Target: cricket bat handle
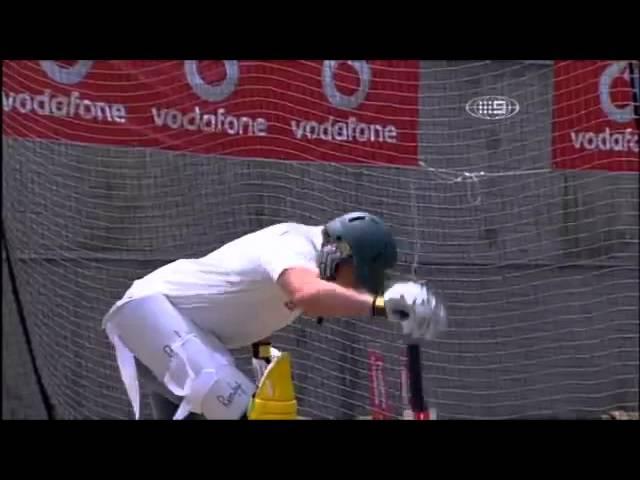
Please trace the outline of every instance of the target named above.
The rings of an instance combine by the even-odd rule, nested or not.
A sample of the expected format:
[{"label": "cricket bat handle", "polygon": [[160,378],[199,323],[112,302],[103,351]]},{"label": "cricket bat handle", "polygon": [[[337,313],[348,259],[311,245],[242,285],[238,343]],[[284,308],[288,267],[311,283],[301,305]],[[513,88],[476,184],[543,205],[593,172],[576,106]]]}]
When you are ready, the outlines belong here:
[{"label": "cricket bat handle", "polygon": [[415,420],[429,420],[429,414],[424,396],[422,380],[422,370],[420,348],[419,344],[411,343],[407,345],[407,369],[409,392],[409,404]]}]

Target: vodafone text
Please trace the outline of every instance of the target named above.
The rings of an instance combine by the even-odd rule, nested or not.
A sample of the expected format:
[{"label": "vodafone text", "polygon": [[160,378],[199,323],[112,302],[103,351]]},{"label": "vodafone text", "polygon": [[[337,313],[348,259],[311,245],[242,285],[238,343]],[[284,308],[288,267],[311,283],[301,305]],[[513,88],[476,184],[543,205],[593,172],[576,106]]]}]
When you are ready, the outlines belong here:
[{"label": "vodafone text", "polygon": [[578,149],[605,151],[614,151],[627,152],[632,151],[637,153],[639,150],[639,139],[638,133],[628,127],[625,131],[613,132],[607,127],[603,132],[598,133],[594,132],[577,132],[573,131],[570,133],[573,146]]},{"label": "vodafone text", "polygon": [[[41,95],[24,92],[16,93],[2,89],[3,108],[4,112],[16,112],[24,114],[34,113],[38,115],[93,120],[110,123],[125,123],[127,119],[127,110],[125,105],[91,100],[80,96],[80,92],[72,91],[68,96],[45,90]],[[200,107],[196,106],[191,112],[185,113],[175,109],[152,107],[150,112],[154,124],[158,127],[196,131],[224,133],[230,135],[267,136],[269,124],[265,118],[235,115],[220,107],[212,113],[203,113]],[[330,117],[323,123],[307,120],[294,120],[290,122],[292,136],[299,140],[322,140],[334,142],[372,142],[397,143],[397,128],[393,125],[370,124],[361,122],[352,116],[343,121]],[[573,144],[579,145],[582,141],[580,136]],[[635,144],[637,150],[637,134]]]},{"label": "vodafone text", "polygon": [[320,124],[318,122],[303,120],[299,122],[295,121],[291,121],[291,128],[296,139],[301,139],[304,137],[311,140],[319,138],[323,140],[334,141],[382,142],[387,143],[396,143],[397,139],[397,130],[395,126],[389,125],[370,124],[358,122],[355,117],[349,117],[348,121],[337,121],[331,116],[327,122]]},{"label": "vodafone text", "polygon": [[25,92],[16,93],[2,90],[3,111],[8,112],[16,111],[24,114],[33,113],[44,116],[50,115],[58,117],[79,117],[86,120],[95,120],[114,123],[125,123],[127,115],[126,107],[121,104],[112,104],[104,102],[98,102],[81,98],[79,92],[73,90],[69,96],[53,94],[50,90],[45,90],[40,96]]},{"label": "vodafone text", "polygon": [[[211,113],[204,113],[197,105],[192,112],[184,114],[176,109],[152,107],[151,111],[154,124],[159,127],[197,131],[223,133],[233,135],[267,136],[269,124],[265,118],[244,116],[237,116],[223,108],[219,108]],[[291,121],[291,131],[296,139],[339,141],[376,142],[397,143],[397,129],[392,125],[383,125],[360,123],[355,117],[351,117],[346,121],[337,121],[331,116],[326,123],[305,120],[297,121]]]},{"label": "vodafone text", "polygon": [[263,118],[253,118],[245,116],[238,117],[228,112],[223,108],[219,108],[216,112],[209,114],[202,114],[200,108],[196,106],[192,112],[183,115],[179,110],[172,109],[159,109],[155,107],[151,108],[154,124],[159,127],[165,126],[172,129],[199,130],[206,132],[211,132],[226,133],[232,135],[251,135],[262,136],[267,135],[267,121]]}]

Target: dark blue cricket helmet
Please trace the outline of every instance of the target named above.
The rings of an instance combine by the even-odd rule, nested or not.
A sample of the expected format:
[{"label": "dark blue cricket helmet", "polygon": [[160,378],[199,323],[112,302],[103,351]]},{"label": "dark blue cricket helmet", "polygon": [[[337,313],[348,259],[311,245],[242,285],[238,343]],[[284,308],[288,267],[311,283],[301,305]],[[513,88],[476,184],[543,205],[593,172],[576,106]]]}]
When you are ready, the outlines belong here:
[{"label": "dark blue cricket helmet", "polygon": [[319,259],[319,267],[322,278],[334,281],[337,268],[340,263],[348,260],[353,262],[358,285],[373,294],[380,294],[384,291],[386,271],[394,267],[397,261],[397,248],[393,235],[381,219],[373,215],[363,212],[352,212],[341,216],[327,223],[323,230],[324,240]]}]

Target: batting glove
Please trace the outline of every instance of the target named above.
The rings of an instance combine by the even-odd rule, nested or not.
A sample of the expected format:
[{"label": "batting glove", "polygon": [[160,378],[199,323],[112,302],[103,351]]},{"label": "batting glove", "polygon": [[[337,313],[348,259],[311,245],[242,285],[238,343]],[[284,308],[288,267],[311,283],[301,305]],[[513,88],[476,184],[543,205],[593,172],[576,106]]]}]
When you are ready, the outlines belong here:
[{"label": "batting glove", "polygon": [[[447,314],[443,303],[427,286],[414,282],[402,282],[394,285],[385,292],[382,298],[387,320],[400,324],[404,334],[415,338],[435,339],[447,326]],[[378,305],[373,308],[381,309],[377,298]]]}]

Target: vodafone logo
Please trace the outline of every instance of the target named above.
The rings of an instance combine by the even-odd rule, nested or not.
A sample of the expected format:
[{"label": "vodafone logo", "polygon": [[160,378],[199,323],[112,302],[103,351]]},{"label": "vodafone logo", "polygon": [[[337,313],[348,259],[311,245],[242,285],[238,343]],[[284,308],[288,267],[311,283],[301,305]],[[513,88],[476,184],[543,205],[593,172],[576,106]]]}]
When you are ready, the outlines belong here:
[{"label": "vodafone logo", "polygon": [[77,61],[72,67],[64,67],[51,60],[47,60],[39,62],[42,69],[51,79],[59,83],[67,85],[73,85],[83,80],[93,65],[94,61],[88,60],[83,60]]},{"label": "vodafone logo", "polygon": [[[43,117],[48,116],[56,118],[72,118],[99,123],[123,124],[127,122],[127,109],[124,104],[98,100],[90,93],[73,89],[69,92],[59,93],[53,88],[46,89],[39,94],[23,87],[23,91],[11,91],[3,89],[3,110],[8,113],[29,114]],[[72,66],[64,66],[55,61],[43,60],[38,63],[49,78],[58,83],[66,85],[73,85],[82,81],[86,76],[93,65],[94,61],[86,60],[75,61]]]},{"label": "vodafone logo", "polygon": [[[637,165],[637,153],[640,146],[638,132],[632,123],[635,117],[632,90],[638,88],[636,81],[632,81],[630,68],[631,62],[609,62],[598,66],[604,69],[599,72],[591,70],[600,63],[594,61],[588,63],[576,62],[572,68],[575,73],[582,73],[588,86],[577,84],[574,80],[566,81],[565,85],[555,86],[560,91],[575,91],[577,95],[564,93],[555,102],[573,102],[575,98],[590,98],[594,93],[590,83],[597,80],[598,84],[598,93],[602,112],[584,112],[584,117],[570,118],[571,122],[577,122],[576,126],[555,125],[555,129],[565,129],[568,133],[572,152],[610,152],[610,156],[597,158],[587,155],[580,160],[580,164],[589,166],[596,165],[600,168],[610,169],[606,165],[606,161],[615,160],[634,159],[633,165]],[[556,162],[565,162],[564,158],[556,158]],[[589,72],[590,78],[582,72]],[[568,157],[569,153],[562,153]],[[610,167],[615,170],[619,167]]]},{"label": "vodafone logo", "polygon": [[[346,119],[335,118],[331,115],[323,122],[309,119],[291,120],[291,127],[295,139],[302,140],[318,140],[334,142],[365,143],[371,142],[392,143],[397,143],[398,129],[392,124],[364,123],[355,116],[357,111]],[[341,61],[324,61],[322,65],[322,86],[324,94],[331,105],[340,109],[352,111],[357,109],[364,101],[369,91],[372,75],[370,65],[365,61],[346,61],[357,73],[359,81],[358,90],[351,94],[345,94],[338,91],[336,83],[336,71]]]},{"label": "vodafone logo", "polygon": [[611,97],[612,91],[612,86],[614,81],[618,76],[622,75],[627,82],[631,82],[629,71],[629,62],[615,62],[605,69],[600,78],[599,85],[599,92],[601,107],[610,120],[620,123],[626,123],[632,121],[634,117],[633,103],[623,107],[616,106],[613,102]]},{"label": "vodafone logo", "polygon": [[336,61],[324,61],[322,69],[322,84],[325,95],[331,104],[338,108],[352,110],[357,108],[363,101],[367,95],[371,78],[371,71],[367,61],[348,61],[347,63],[357,71],[359,77],[360,85],[357,91],[351,95],[346,95],[339,92],[336,87],[335,78],[335,72],[337,67],[340,62]]},{"label": "vodafone logo", "polygon": [[[351,95],[341,93],[337,88],[335,78],[336,69],[341,61],[324,61],[322,68],[322,85],[325,96],[332,105],[341,109],[354,110],[363,102],[367,95],[371,79],[371,69],[366,61],[346,61],[357,73],[359,78],[359,89]],[[200,74],[198,67],[198,61],[185,61],[184,66],[186,78],[193,91],[202,99],[212,102],[219,102],[230,96],[234,91],[237,85],[239,77],[238,62],[228,60],[224,62],[225,72],[225,79],[221,83],[213,85],[206,82]]]},{"label": "vodafone logo", "polygon": [[[175,130],[185,130],[227,134],[228,135],[263,136],[267,135],[268,123],[265,118],[240,115],[236,115],[223,108],[217,108],[215,112],[207,111],[211,108],[195,106],[193,110],[186,113],[180,109],[174,108],[165,108],[154,104],[151,109],[154,124],[159,127],[168,128]],[[225,76],[224,80],[215,84],[208,84],[202,76],[199,70],[199,61],[184,61],[184,70],[187,82],[198,97],[209,102],[220,102],[232,95],[237,85],[239,77],[238,61],[223,61],[225,70]]]},{"label": "vodafone logo", "polygon": [[198,61],[185,61],[184,65],[185,73],[188,82],[196,94],[203,99],[212,102],[218,102],[223,100],[232,94],[237,84],[239,76],[238,61],[224,61],[226,77],[222,83],[215,85],[211,85],[206,83],[198,71]]}]

